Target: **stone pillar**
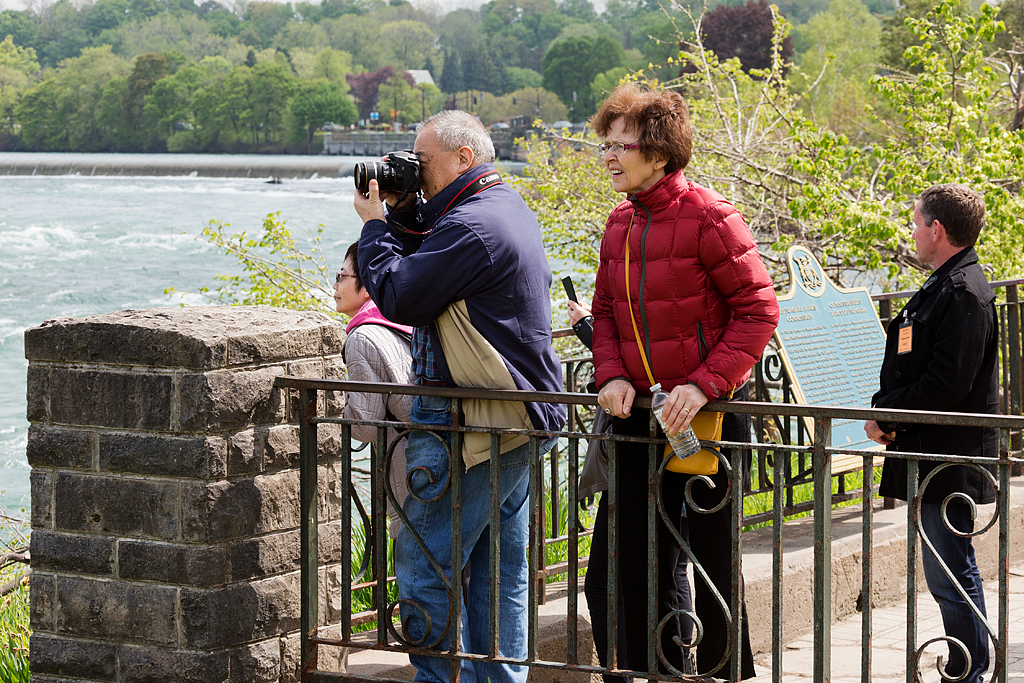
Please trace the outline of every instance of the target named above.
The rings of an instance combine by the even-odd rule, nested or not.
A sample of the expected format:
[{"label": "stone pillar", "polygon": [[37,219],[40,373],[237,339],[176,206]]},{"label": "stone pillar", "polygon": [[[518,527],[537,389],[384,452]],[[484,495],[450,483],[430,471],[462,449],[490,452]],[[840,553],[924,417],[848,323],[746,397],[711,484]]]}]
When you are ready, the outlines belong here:
[{"label": "stone pillar", "polygon": [[[28,459],[32,469],[31,671],[33,683],[73,680],[132,682],[281,682],[298,680],[299,576],[299,504],[297,396],[272,387],[275,376],[342,377],[343,326],[324,315],[261,307],[193,307],[127,311],[80,319],[54,319],[24,333],[28,370]],[[325,482],[340,450],[339,430],[321,427],[321,558],[336,559],[341,547]],[[336,415],[341,407],[334,399],[320,409]],[[325,623],[331,617],[325,603],[320,612]]]}]

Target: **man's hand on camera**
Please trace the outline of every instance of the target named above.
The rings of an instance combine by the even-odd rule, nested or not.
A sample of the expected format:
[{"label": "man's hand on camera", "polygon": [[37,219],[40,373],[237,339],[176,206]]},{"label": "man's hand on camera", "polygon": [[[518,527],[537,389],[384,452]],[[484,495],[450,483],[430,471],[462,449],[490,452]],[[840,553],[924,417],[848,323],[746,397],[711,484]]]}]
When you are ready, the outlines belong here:
[{"label": "man's hand on camera", "polygon": [[[357,190],[354,194],[354,208],[361,219],[364,223],[374,220],[385,220],[385,214],[383,204],[380,195],[378,182],[375,180],[370,180],[368,186],[368,193],[364,194]],[[383,198],[387,198],[388,192]]]}]

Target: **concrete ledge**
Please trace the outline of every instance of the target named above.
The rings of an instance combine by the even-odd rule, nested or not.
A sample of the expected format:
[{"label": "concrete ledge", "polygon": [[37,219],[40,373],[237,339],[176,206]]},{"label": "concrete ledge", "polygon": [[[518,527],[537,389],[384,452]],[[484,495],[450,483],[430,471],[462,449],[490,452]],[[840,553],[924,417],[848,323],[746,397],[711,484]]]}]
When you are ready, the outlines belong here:
[{"label": "concrete ledge", "polygon": [[[783,531],[782,633],[785,641],[793,640],[813,629],[813,568],[814,542],[813,517],[786,522]],[[894,510],[881,510],[881,499],[876,499],[873,511],[872,579],[872,606],[892,604],[906,599],[907,506],[902,503]],[[773,528],[767,527],[743,534],[743,567],[752,648],[756,657],[771,650],[772,602]],[[860,611],[862,559],[862,512],[860,506],[833,511],[832,540],[832,622]],[[548,603],[538,608],[540,660],[565,662],[568,601],[564,583],[550,585]],[[403,653],[352,649],[347,656],[347,672],[354,677],[371,677],[398,680],[412,680],[415,672]],[[1010,565],[1024,561],[1024,479],[1013,479],[1010,484]],[[998,521],[986,533],[974,539],[976,552],[983,579],[994,580],[998,566]],[[581,578],[578,600],[578,662],[598,665]],[[587,674],[538,669],[531,673],[531,681],[547,683],[586,683]],[[978,529],[988,523],[995,512],[995,504],[978,507]],[[919,559],[918,591],[927,591]],[[359,642],[373,642],[375,631],[359,635]],[[592,683],[601,683],[596,675]]]}]

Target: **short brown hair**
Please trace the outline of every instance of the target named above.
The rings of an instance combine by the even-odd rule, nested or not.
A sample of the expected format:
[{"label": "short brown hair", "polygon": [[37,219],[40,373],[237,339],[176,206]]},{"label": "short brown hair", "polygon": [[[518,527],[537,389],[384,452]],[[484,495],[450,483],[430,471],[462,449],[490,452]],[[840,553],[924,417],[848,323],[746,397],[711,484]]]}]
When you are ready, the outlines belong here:
[{"label": "short brown hair", "polygon": [[666,159],[665,173],[670,173],[686,168],[690,161],[692,153],[692,130],[686,102],[679,93],[667,90],[652,90],[630,82],[616,88],[591,119],[591,127],[600,137],[606,137],[613,123],[622,117],[625,128],[639,132],[640,152],[647,161]]},{"label": "short brown hair", "polygon": [[980,194],[965,186],[956,184],[941,184],[926,189],[919,197],[919,209],[926,226],[937,220],[944,226],[949,243],[955,247],[973,247],[985,223],[985,204]]},{"label": "short brown hair", "polygon": [[355,276],[356,292],[365,288],[362,280],[360,276],[359,266],[357,254],[359,243],[358,241],[353,243],[348,247],[344,261],[351,261]]}]

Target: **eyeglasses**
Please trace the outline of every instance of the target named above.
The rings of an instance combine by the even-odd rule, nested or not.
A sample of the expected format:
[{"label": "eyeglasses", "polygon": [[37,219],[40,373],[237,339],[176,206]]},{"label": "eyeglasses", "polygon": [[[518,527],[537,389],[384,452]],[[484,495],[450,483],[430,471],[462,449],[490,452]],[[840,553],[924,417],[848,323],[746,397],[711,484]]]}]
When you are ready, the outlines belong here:
[{"label": "eyeglasses", "polygon": [[611,144],[603,143],[598,146],[599,156],[604,157],[610,151],[617,156],[627,150],[640,149],[640,143],[628,143],[616,142]]},{"label": "eyeglasses", "polygon": [[335,282],[337,284],[341,282],[343,278],[358,278],[358,276],[354,274],[349,274],[340,272],[337,273]]}]

